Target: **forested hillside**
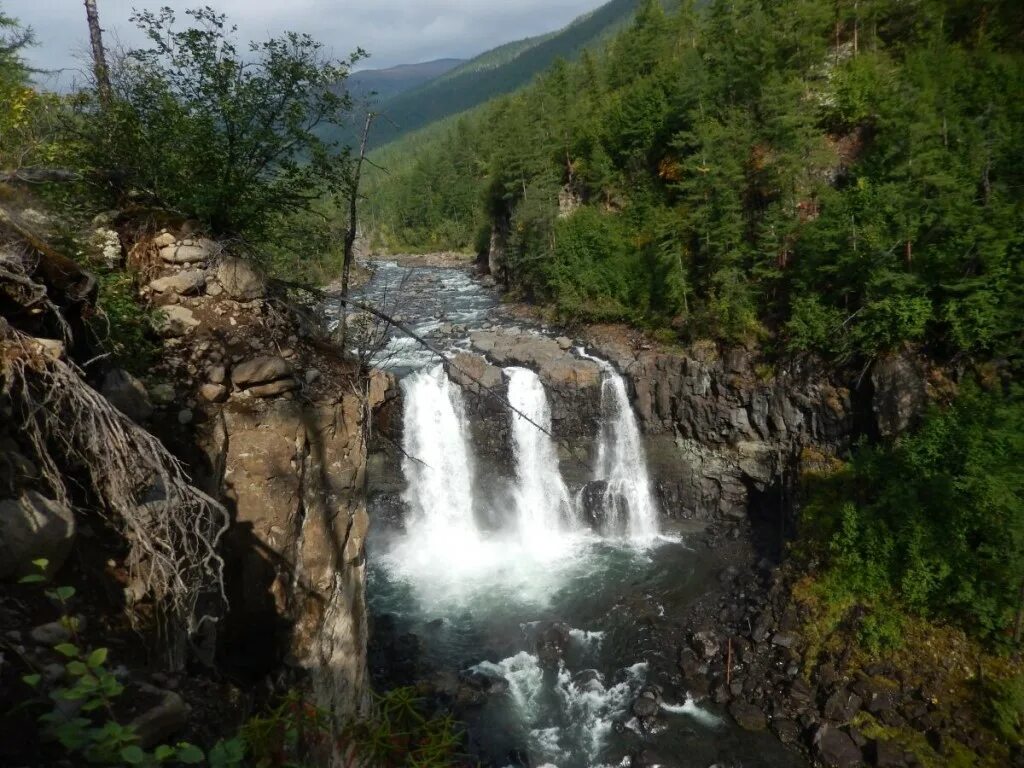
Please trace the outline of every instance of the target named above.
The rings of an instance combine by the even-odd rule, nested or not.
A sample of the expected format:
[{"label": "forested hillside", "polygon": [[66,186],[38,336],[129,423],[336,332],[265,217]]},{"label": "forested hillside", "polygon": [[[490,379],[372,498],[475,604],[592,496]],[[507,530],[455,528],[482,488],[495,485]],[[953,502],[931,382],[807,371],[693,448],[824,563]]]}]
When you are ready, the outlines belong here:
[{"label": "forested hillside", "polygon": [[461,60],[448,58],[415,64],[400,65],[383,69],[365,69],[351,74],[346,83],[347,88],[354,101],[358,104],[375,104],[422,85],[443,75],[465,63]]},{"label": "forested hillside", "polygon": [[383,102],[378,109],[389,119],[378,124],[371,138],[372,146],[380,146],[438,120],[459,113],[524,85],[559,58],[574,59],[589,46],[593,46],[627,23],[637,6],[637,0],[612,0],[607,4],[580,18],[558,32],[508,44],[482,54],[436,80]]},{"label": "forested hillside", "polygon": [[1021,30],[1024,10],[1012,1],[980,5],[938,0],[909,3],[744,0],[666,14],[654,1],[645,4],[636,23],[597,56],[585,55],[578,64],[557,63],[539,82],[445,128],[390,149],[384,158],[392,174],[380,183],[373,214],[383,243],[405,247],[484,248],[492,223],[507,240],[507,280],[523,295],[554,304],[564,319],[618,319],[731,341],[769,341],[782,350],[819,352],[838,359],[869,358],[904,342],[925,343],[938,355],[1016,355],[1021,329],[1022,173],[1017,159],[1023,139],[1024,102],[1007,97],[1024,86]]}]

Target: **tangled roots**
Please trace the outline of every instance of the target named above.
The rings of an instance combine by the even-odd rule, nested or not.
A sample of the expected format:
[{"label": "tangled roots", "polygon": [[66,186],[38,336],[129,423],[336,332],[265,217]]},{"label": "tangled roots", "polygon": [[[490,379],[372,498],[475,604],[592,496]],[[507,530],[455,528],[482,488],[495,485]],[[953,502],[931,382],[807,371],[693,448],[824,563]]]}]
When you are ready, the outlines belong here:
[{"label": "tangled roots", "polygon": [[[133,582],[141,584],[169,616],[183,623],[191,633],[201,621],[196,615],[199,597],[213,593],[223,598],[223,561],[217,553],[218,542],[230,523],[227,511],[216,501],[192,486],[180,463],[155,437],[122,414],[85,382],[79,369],[0,319],[0,377],[3,393],[10,397],[20,422],[19,436],[30,444],[39,463],[41,476],[58,500],[67,504],[69,493],[62,468],[80,469],[103,506],[103,514],[121,531],[129,546],[129,568]],[[130,598],[139,599],[140,589]]]}]

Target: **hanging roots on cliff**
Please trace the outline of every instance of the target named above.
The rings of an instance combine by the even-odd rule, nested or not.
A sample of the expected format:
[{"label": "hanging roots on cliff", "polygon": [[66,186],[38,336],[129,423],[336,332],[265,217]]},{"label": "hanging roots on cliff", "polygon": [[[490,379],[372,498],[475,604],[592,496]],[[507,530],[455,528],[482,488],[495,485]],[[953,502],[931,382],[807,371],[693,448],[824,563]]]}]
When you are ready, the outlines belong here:
[{"label": "hanging roots on cliff", "polygon": [[40,467],[41,478],[61,502],[68,503],[69,491],[62,468],[81,470],[104,507],[103,514],[120,530],[129,545],[129,568],[133,580],[191,630],[195,628],[197,602],[202,594],[219,593],[223,600],[222,561],[217,552],[218,542],[230,523],[227,512],[219,503],[192,486],[179,461],[153,436],[126,417],[86,383],[79,370],[37,340],[15,329],[0,317],[0,374],[3,394],[8,395],[20,420],[18,435],[31,446]]}]

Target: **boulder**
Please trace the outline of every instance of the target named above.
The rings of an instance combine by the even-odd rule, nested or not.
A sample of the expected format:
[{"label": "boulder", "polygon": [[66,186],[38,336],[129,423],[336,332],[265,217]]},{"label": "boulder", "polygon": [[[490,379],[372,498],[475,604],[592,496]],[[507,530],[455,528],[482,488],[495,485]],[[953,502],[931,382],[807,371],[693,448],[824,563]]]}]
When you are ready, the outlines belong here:
[{"label": "boulder", "polygon": [[861,697],[845,688],[840,688],[827,699],[823,710],[824,716],[831,721],[842,724],[848,723],[858,712],[862,703]]},{"label": "boulder", "polygon": [[263,356],[248,360],[235,366],[232,371],[231,378],[233,384],[240,389],[245,389],[253,386],[265,384],[292,376],[292,367],[287,361],[280,357],[272,356]]},{"label": "boulder", "polygon": [[236,257],[224,257],[217,268],[217,279],[226,294],[231,298],[242,301],[248,301],[263,297],[266,293],[265,281],[261,274],[247,261]]},{"label": "boulder", "polygon": [[184,296],[201,293],[206,286],[206,277],[204,271],[197,269],[187,269],[177,273],[153,280],[148,284],[151,289],[159,293],[172,293]]},{"label": "boulder", "polygon": [[892,741],[875,740],[870,743],[867,752],[870,764],[879,768],[903,768],[907,765],[902,747]]},{"label": "boulder", "polygon": [[190,309],[177,305],[171,305],[160,308],[161,316],[157,321],[157,330],[163,337],[178,337],[186,335],[188,332],[201,324]]},{"label": "boulder", "polygon": [[289,377],[289,378],[277,380],[269,383],[248,388],[245,392],[250,396],[260,398],[266,398],[273,397],[299,389],[299,382],[295,378]]},{"label": "boulder", "polygon": [[828,725],[823,725],[818,730],[813,739],[815,754],[822,763],[830,768],[853,768],[865,764],[862,752],[849,735],[838,729]]},{"label": "boulder", "polygon": [[583,488],[580,496],[584,517],[593,529],[599,533],[604,531],[607,517],[607,508],[606,499],[609,483],[605,480],[595,480],[587,483]]},{"label": "boulder", "polygon": [[187,725],[192,709],[178,693],[168,691],[164,693],[162,700],[155,706],[136,717],[131,723],[140,747],[148,749],[165,742]]},{"label": "boulder", "polygon": [[177,241],[174,235],[165,231],[156,236],[152,241],[154,246],[158,248],[162,248],[174,245]]},{"label": "boulder", "polygon": [[32,641],[38,644],[51,647],[71,639],[71,632],[61,621],[56,621],[41,625],[32,629],[29,635]]},{"label": "boulder", "polygon": [[227,388],[221,384],[208,383],[201,386],[200,391],[202,398],[208,402],[217,403],[223,402],[227,398],[228,392]]},{"label": "boulder", "polygon": [[223,384],[226,377],[226,370],[224,365],[211,365],[206,371],[208,381],[213,384]]},{"label": "boulder", "polygon": [[71,509],[32,490],[27,490],[17,499],[0,499],[0,578],[18,577],[36,572],[33,561],[40,558],[48,559],[50,572],[59,569],[69,553],[74,540],[76,528],[75,518]]},{"label": "boulder", "polygon": [[652,718],[657,716],[660,710],[660,704],[656,696],[651,692],[645,691],[632,703],[632,711],[634,715],[640,718]]},{"label": "boulder", "polygon": [[499,391],[502,386],[502,371],[479,355],[463,352],[459,352],[452,360],[449,370],[452,381],[474,394],[483,394],[485,390]]},{"label": "boulder", "polygon": [[167,263],[188,264],[208,261],[217,255],[219,248],[216,243],[208,239],[200,238],[196,239],[187,239],[162,247],[159,252],[161,259]]},{"label": "boulder", "polygon": [[106,374],[101,385],[100,391],[112,405],[133,421],[140,423],[149,418],[152,413],[153,407],[148,393],[143,383],[123,369],[113,369]]},{"label": "boulder", "polygon": [[739,726],[745,730],[752,731],[759,731],[764,730],[767,726],[767,722],[764,714],[758,707],[740,700],[735,700],[729,707],[730,714]]},{"label": "boulder", "polygon": [[690,645],[699,657],[708,660],[713,658],[721,651],[721,641],[714,631],[710,630],[697,631],[691,636]]},{"label": "boulder", "polygon": [[558,664],[568,647],[571,639],[571,628],[563,622],[550,622],[539,631],[536,643],[536,650],[541,666],[548,668],[557,668]]}]

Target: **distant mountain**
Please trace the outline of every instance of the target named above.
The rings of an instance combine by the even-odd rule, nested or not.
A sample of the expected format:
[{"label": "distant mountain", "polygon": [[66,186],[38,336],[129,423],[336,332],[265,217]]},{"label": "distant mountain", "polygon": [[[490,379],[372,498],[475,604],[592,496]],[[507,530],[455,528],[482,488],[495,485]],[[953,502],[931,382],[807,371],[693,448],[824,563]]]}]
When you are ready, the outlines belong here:
[{"label": "distant mountain", "polygon": [[378,101],[376,111],[383,113],[389,119],[377,121],[371,139],[372,146],[380,146],[438,120],[474,107],[494,97],[514,90],[528,83],[535,76],[546,69],[558,58],[575,59],[584,50],[608,38],[632,19],[640,0],[612,0],[596,10],[577,19],[559,31],[506,44],[478,56],[419,86]]},{"label": "distant mountain", "polygon": [[346,81],[350,91],[357,102],[364,102],[369,98],[373,98],[375,102],[379,103],[438,78],[465,63],[462,59],[446,58],[422,63],[401,65],[383,69],[369,69],[352,73]]}]

